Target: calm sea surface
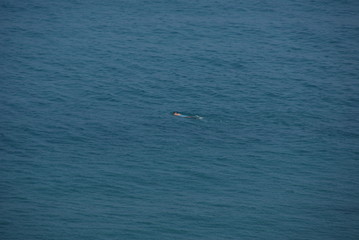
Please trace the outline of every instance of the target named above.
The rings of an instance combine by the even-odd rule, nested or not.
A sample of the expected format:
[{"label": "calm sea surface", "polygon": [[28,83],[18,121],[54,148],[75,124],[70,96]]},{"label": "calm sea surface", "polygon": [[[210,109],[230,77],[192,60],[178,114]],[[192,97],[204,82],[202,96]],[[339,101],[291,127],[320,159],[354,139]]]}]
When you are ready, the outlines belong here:
[{"label": "calm sea surface", "polygon": [[[105,239],[124,240],[178,240],[288,240],[359,239],[359,1],[346,0],[274,0],[270,1],[204,0],[90,0],[68,0],[58,1],[36,0],[0,0],[0,238],[4,240],[93,240]],[[171,116],[173,111],[202,116],[202,121]]]}]

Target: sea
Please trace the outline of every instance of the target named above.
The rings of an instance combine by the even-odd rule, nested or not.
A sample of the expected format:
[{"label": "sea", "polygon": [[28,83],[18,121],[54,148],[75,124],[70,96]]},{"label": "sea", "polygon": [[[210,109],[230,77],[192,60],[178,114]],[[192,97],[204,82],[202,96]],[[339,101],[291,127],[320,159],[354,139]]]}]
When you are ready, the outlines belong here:
[{"label": "sea", "polygon": [[[348,240],[359,240],[359,2],[354,0],[146,0],[0,0],[0,240]],[[171,115],[175,111],[200,118],[183,118]]]}]

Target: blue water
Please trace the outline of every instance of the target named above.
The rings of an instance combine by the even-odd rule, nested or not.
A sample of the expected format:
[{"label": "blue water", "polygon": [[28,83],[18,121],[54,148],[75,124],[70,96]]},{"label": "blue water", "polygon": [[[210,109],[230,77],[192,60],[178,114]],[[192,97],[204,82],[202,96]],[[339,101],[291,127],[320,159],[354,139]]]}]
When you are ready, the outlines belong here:
[{"label": "blue water", "polygon": [[[92,1],[1,0],[0,5],[0,160],[0,238],[25,240],[171,239],[242,240],[263,239],[267,240],[306,239],[316,240],[345,239],[359,239],[359,1],[346,0],[275,0],[271,1],[161,0],[112,0]],[[202,116],[202,120],[181,118],[170,115],[173,111]]]}]

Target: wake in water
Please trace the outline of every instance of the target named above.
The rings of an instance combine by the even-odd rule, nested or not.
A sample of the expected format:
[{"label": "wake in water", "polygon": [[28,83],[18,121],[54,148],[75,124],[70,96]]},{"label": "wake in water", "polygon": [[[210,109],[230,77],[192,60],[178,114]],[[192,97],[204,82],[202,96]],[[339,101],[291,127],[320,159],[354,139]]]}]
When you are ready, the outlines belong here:
[{"label": "wake in water", "polygon": [[191,116],[189,115],[185,115],[178,112],[173,112],[172,115],[175,116],[186,118],[198,119],[199,120],[203,119],[203,117],[196,115]]}]

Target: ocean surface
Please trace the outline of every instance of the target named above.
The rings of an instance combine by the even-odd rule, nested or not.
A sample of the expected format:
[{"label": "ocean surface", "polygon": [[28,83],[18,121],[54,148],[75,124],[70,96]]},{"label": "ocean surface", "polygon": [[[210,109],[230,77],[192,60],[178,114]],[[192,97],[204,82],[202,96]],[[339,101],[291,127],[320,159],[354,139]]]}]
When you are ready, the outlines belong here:
[{"label": "ocean surface", "polygon": [[[359,2],[352,0],[286,0],[250,1],[228,0],[64,0],[60,1],[38,0],[0,0],[0,240],[168,240],[253,240],[355,240],[359,239]],[[171,116],[172,111],[202,116],[201,120]]]}]

